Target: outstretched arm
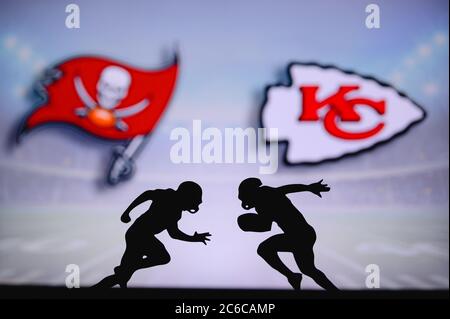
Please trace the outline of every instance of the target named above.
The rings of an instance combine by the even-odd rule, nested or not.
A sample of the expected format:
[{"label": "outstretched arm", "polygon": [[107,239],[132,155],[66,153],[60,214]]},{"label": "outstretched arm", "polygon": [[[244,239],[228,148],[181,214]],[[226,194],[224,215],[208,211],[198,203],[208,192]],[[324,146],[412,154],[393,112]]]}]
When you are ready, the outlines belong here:
[{"label": "outstretched arm", "polygon": [[153,198],[153,192],[155,192],[151,190],[147,190],[137,197],[129,206],[122,215],[121,217],[121,221],[125,223],[127,223],[131,220],[129,215],[132,210],[139,205],[146,201],[154,199]]},{"label": "outstretched arm", "polygon": [[190,236],[183,232],[178,228],[178,224],[174,224],[174,225],[168,228],[167,230],[169,234],[172,238],[184,241],[191,242],[203,242],[206,246],[206,241],[210,241],[209,237],[212,235],[209,232],[205,233],[199,233],[195,232],[194,235]]},{"label": "outstretched arm", "polygon": [[323,179],[318,182],[308,185],[298,184],[294,184],[282,186],[278,188],[276,188],[285,194],[300,192],[309,191],[322,198],[321,193],[322,192],[328,192],[330,189],[327,184],[323,184]]}]

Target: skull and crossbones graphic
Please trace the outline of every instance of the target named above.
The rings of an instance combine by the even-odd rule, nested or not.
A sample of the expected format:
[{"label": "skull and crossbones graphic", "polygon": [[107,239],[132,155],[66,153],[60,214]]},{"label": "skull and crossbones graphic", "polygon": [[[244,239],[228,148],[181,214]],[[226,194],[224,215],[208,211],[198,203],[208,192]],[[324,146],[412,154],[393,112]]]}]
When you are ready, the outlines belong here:
[{"label": "skull and crossbones graphic", "polygon": [[87,91],[80,77],[75,77],[74,80],[75,89],[84,106],[75,109],[75,114],[80,117],[85,117],[95,124],[102,127],[114,127],[120,131],[128,131],[128,125],[122,119],[139,113],[149,105],[149,100],[145,99],[133,105],[123,108],[115,109],[128,94],[128,91],[131,84],[131,76],[128,71],[123,68],[116,66],[107,66],[102,72],[96,86],[97,93],[96,97],[97,101],[92,98]]}]

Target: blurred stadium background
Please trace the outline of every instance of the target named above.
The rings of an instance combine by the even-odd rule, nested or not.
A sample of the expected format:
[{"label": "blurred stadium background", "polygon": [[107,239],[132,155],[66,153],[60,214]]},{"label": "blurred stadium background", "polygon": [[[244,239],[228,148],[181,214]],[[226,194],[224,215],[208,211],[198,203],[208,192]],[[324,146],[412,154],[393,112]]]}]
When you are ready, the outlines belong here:
[{"label": "blurred stadium background", "polygon": [[[119,261],[124,248],[124,234],[128,226],[120,223],[119,216],[132,200],[146,189],[176,187],[181,181],[191,179],[200,183],[204,190],[204,202],[198,215],[184,216],[179,227],[187,232],[210,231],[214,237],[209,246],[174,241],[164,233],[159,236],[173,257],[167,266],[136,272],[130,286],[161,287],[242,288],[289,288],[287,282],[256,255],[256,246],[270,234],[248,234],[237,229],[236,218],[242,211],[236,195],[240,180],[258,173],[257,164],[221,165],[194,164],[178,165],[169,162],[170,130],[179,126],[190,127],[193,119],[201,119],[203,124],[220,128],[255,126],[265,86],[280,80],[288,62],[296,60],[330,63],[387,81],[404,91],[426,109],[428,118],[406,134],[370,152],[313,167],[280,167],[276,175],[260,176],[264,183],[274,186],[297,182],[306,183],[324,179],[333,189],[321,199],[309,194],[291,195],[292,199],[319,234],[316,246],[317,263],[340,288],[365,289],[365,265],[378,264],[381,271],[381,287],[388,289],[449,289],[449,186],[448,1],[378,1],[381,11],[381,30],[370,30],[365,27],[365,1],[250,1],[246,2],[176,1],[132,1],[130,6],[126,1],[76,1],[81,10],[81,29],[65,29],[65,3],[57,1],[6,1],[0,3],[0,134],[3,144],[0,160],[0,284],[27,284],[64,285],[66,264],[78,264],[81,269],[81,284],[88,287],[110,273]],[[13,145],[11,138],[18,122],[32,106],[28,93],[39,72],[64,58],[80,54],[101,54],[144,67],[158,67],[176,45],[180,48],[181,68],[177,89],[168,110],[137,161],[137,173],[131,181],[113,188],[104,186],[103,180],[113,145],[69,128],[47,127],[32,133],[19,145]],[[282,254],[290,267],[295,267],[291,255]],[[304,279],[304,288],[318,288],[308,279]],[[146,208],[141,207],[131,215],[135,217]]]}]

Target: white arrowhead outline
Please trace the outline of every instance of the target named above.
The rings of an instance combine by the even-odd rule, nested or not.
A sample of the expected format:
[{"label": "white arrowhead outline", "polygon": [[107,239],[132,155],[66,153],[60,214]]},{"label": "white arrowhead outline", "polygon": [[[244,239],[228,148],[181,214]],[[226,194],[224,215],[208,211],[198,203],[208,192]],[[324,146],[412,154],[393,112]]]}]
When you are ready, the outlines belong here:
[{"label": "white arrowhead outline", "polygon": [[[287,67],[287,83],[283,83],[279,82],[265,87],[264,94],[264,99],[259,111],[259,123],[262,128],[266,127],[263,120],[263,112],[268,100],[268,93],[270,89],[278,87],[290,87],[293,85],[293,81],[290,71],[293,66],[315,66],[325,70],[328,69],[334,69],[349,75],[355,75],[360,77],[365,80],[370,80],[385,88],[391,88],[400,96],[407,99],[422,112],[422,117],[410,123],[402,130],[395,133],[388,138],[375,143],[374,144],[356,151],[352,151],[345,153],[340,156],[336,157],[325,158],[319,161],[310,161],[290,162],[287,158],[287,153],[289,146],[289,140],[281,139],[276,143],[285,145],[282,157],[284,164],[291,166],[309,166],[318,165],[327,162],[334,162],[351,156],[355,156],[372,150],[380,146],[388,143],[394,139],[404,134],[414,126],[426,119],[427,113],[425,109],[411,98],[405,93],[399,90],[389,83],[379,80],[372,76],[361,74],[355,71],[344,69],[331,64],[322,64],[315,62],[290,62]],[[268,141],[266,138],[266,145],[275,142]]]}]

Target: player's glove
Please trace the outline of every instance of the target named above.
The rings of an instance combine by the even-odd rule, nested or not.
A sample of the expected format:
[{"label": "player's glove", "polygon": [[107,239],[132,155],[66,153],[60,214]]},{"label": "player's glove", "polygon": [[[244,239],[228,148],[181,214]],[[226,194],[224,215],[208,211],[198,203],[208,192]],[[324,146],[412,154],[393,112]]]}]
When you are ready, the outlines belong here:
[{"label": "player's glove", "polygon": [[206,241],[210,241],[209,237],[212,235],[208,232],[204,233],[199,233],[195,232],[193,236],[194,243],[195,242],[202,242],[206,245],[207,244]]},{"label": "player's glove", "polygon": [[320,197],[322,197],[321,194],[321,192],[326,192],[330,191],[330,188],[327,184],[323,183],[322,184],[323,180],[324,179],[320,180],[320,181],[309,185],[309,191]]}]

